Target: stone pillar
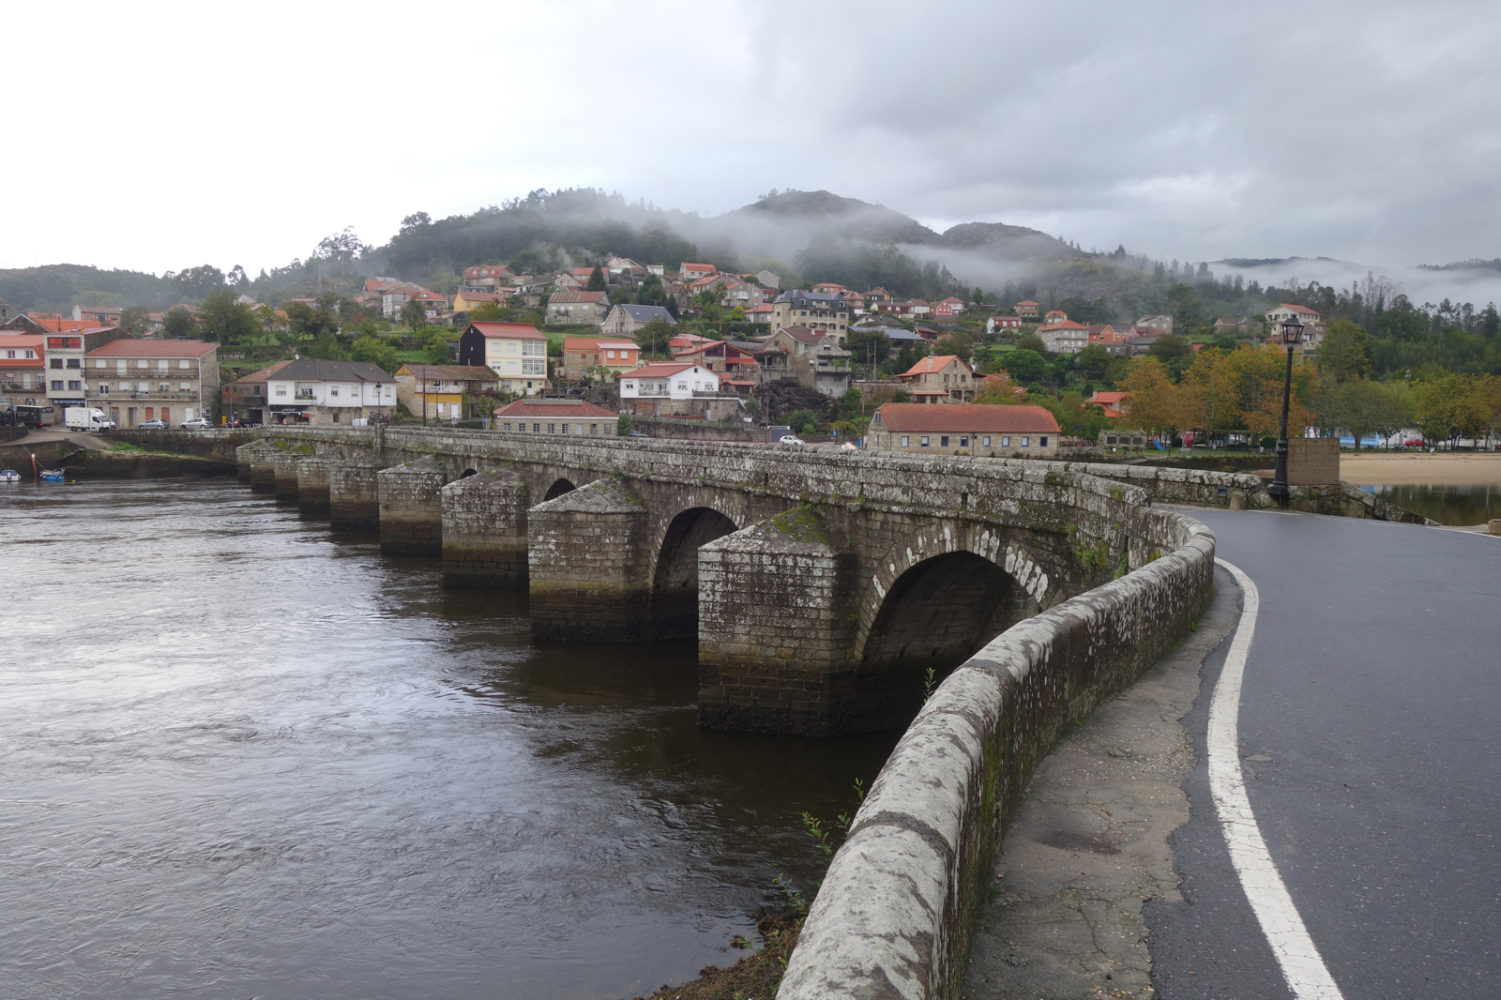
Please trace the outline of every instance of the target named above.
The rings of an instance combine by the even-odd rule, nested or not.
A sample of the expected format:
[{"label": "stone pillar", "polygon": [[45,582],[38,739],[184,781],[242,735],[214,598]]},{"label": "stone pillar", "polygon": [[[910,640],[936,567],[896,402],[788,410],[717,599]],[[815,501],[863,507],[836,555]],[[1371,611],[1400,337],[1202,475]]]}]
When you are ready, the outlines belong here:
[{"label": "stone pillar", "polygon": [[649,621],[651,584],[648,569],[651,559],[647,512],[642,499],[616,480],[600,480],[532,508],[528,513],[529,579],[531,627],[533,638],[551,641],[643,641],[655,638]]},{"label": "stone pillar", "polygon": [[336,461],[329,465],[329,506],[330,528],[334,531],[355,533],[378,534],[380,529],[380,513],[377,475],[382,467],[378,460],[363,461]]},{"label": "stone pillar", "polygon": [[387,555],[419,555],[442,556],[442,522],[441,491],[445,483],[445,474],[430,455],[403,465],[381,470],[377,476],[379,507],[380,552]]},{"label": "stone pillar", "polygon": [[1339,442],[1337,438],[1309,438],[1298,437],[1289,439],[1288,466],[1288,482],[1290,486],[1332,485],[1340,482],[1340,457]]},{"label": "stone pillar", "polygon": [[859,727],[850,725],[855,695],[855,669],[850,657],[854,640],[852,584],[857,557],[832,547],[813,526],[811,515],[800,512],[750,527],[702,546],[699,550],[699,722],[705,728],[833,736]]},{"label": "stone pillar", "polygon": [[528,581],[528,548],[527,535],[529,492],[525,484],[514,471],[506,471],[496,474],[480,474],[460,479],[441,488],[443,586],[448,587],[526,589]]},{"label": "stone pillar", "polygon": [[237,478],[242,484],[253,485],[253,470],[258,465],[263,465],[269,461],[269,455],[276,450],[269,442],[263,439],[257,439],[236,448],[235,452],[237,468]]},{"label": "stone pillar", "polygon": [[297,496],[300,515],[307,517],[328,517],[330,512],[330,474],[332,463],[328,458],[313,456],[301,458],[297,464]]},{"label": "stone pillar", "polygon": [[273,489],[277,500],[293,503],[298,502],[298,465],[306,456],[278,450],[271,457]]},{"label": "stone pillar", "polygon": [[237,469],[242,469],[249,473],[243,477],[255,492],[275,492],[275,473],[274,460],[276,455],[284,454],[282,450],[267,442],[259,442],[236,449]]}]

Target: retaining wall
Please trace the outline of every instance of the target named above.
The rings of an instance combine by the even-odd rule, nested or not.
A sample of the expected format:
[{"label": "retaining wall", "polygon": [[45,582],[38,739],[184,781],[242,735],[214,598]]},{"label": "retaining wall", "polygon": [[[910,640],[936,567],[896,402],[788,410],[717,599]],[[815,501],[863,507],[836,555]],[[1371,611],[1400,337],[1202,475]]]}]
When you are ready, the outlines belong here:
[{"label": "retaining wall", "polygon": [[954,998],[961,986],[975,916],[989,882],[986,876],[1006,825],[1034,767],[1066,728],[1084,717],[1105,696],[1127,685],[1176,643],[1207,605],[1212,585],[1215,538],[1206,527],[1182,515],[1143,508],[1131,533],[1156,544],[1165,554],[1129,574],[1016,625],[992,641],[939,686],[900,741],[856,814],[848,837],[829,868],[778,993],[779,1000],[836,1000],[840,998]]}]

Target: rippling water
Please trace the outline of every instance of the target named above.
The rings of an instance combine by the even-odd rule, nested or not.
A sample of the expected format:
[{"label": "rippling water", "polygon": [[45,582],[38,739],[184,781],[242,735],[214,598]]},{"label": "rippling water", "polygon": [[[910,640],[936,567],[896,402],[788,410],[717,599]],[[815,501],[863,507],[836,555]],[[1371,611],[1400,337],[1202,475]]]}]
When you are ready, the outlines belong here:
[{"label": "rippling water", "polygon": [[1469,485],[1361,485],[1364,490],[1443,525],[1466,526],[1483,524],[1496,517],[1501,517],[1501,483]]},{"label": "rippling water", "polygon": [[532,646],[522,595],[442,591],[436,561],[383,559],[373,543],[331,539],[326,526],[230,482],[137,481],[0,488],[0,551],[6,595],[0,641],[0,997],[629,997],[740,957],[725,948],[730,935],[747,932],[780,873],[810,889],[821,863],[797,820],[802,809],[829,817],[853,805],[852,780],[873,778],[894,737],[822,742],[698,731],[693,646]]}]

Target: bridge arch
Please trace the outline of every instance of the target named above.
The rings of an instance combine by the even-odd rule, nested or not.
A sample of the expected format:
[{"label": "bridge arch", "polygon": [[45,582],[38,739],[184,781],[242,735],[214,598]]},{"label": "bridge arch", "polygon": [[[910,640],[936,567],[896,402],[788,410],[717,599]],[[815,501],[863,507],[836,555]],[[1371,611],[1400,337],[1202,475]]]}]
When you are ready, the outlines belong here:
[{"label": "bridge arch", "polygon": [[1019,537],[1007,538],[993,526],[947,522],[890,546],[875,564],[858,600],[855,650],[855,701],[869,728],[905,727],[920,706],[928,668],[933,668],[935,684],[1001,632],[1057,601],[1055,589],[1043,564]]},{"label": "bridge arch", "polygon": [[576,485],[566,477],[560,477],[551,484],[545,492],[543,498],[543,502],[552,500],[576,489]]},{"label": "bridge arch", "polygon": [[702,545],[738,531],[738,526],[732,518],[711,506],[698,506],[679,511],[668,524],[658,549],[652,580],[652,619],[657,628],[671,636],[693,637],[697,635],[698,619],[698,550]]}]

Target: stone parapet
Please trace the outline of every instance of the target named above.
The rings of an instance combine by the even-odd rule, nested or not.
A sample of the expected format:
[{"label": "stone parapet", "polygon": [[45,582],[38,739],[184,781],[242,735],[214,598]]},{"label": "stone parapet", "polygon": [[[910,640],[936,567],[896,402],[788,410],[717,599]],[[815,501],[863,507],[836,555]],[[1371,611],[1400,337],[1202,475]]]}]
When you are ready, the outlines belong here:
[{"label": "stone parapet", "polygon": [[778,993],[779,1000],[827,1000],[882,996],[921,998],[953,997],[960,987],[974,919],[998,841],[1035,765],[1065,729],[1086,715],[1100,699],[1130,683],[1179,639],[1207,605],[1213,578],[1214,538],[1207,528],[1179,515],[1157,511],[1136,526],[1160,556],[1122,578],[1067,601],[1005,631],[952,674],[933,693],[872,786],[824,880]]}]

